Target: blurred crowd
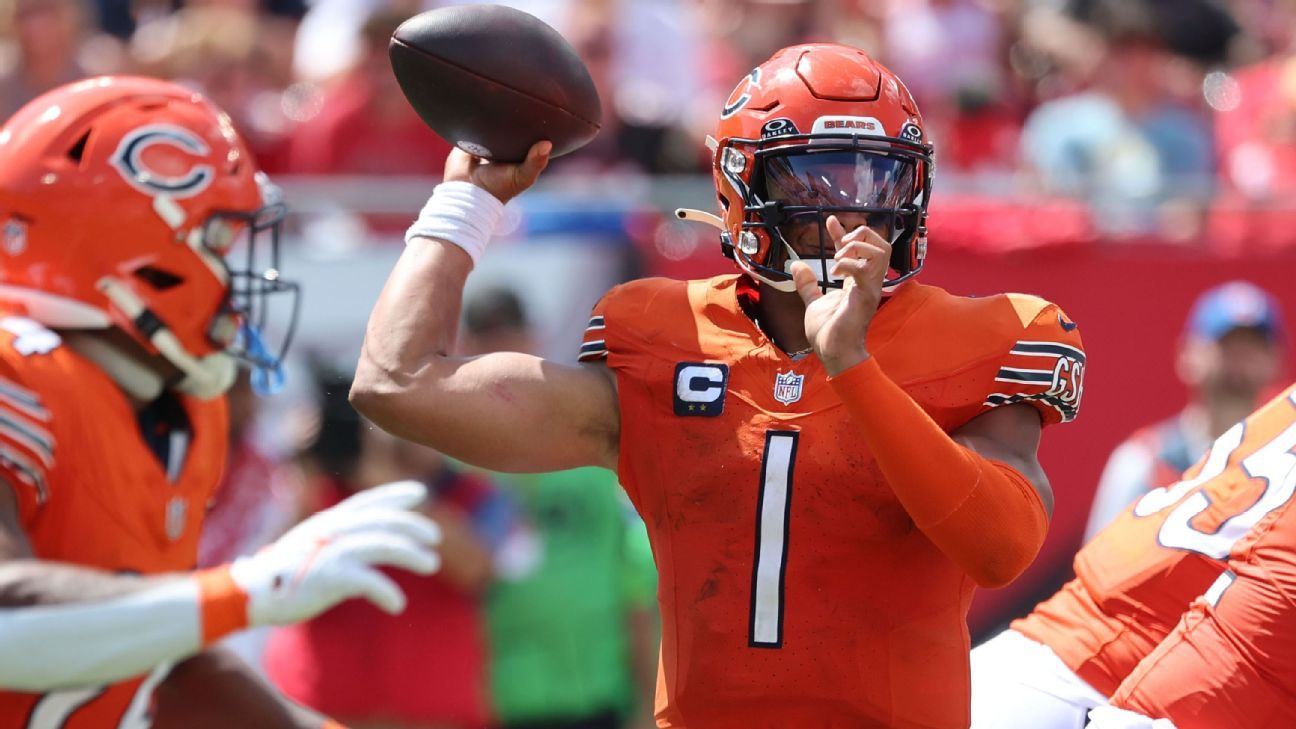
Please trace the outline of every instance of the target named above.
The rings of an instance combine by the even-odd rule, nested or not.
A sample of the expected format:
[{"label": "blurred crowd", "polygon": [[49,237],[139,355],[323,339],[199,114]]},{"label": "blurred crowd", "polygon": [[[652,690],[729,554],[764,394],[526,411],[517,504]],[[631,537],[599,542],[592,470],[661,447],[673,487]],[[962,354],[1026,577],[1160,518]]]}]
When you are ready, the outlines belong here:
[{"label": "blurred crowd", "polygon": [[[605,129],[587,148],[554,162],[551,178],[612,175],[619,181],[668,174],[708,174],[710,159],[703,141],[735,83],[780,46],[829,39],[864,48],[894,69],[916,95],[937,148],[937,199],[1039,195],[1078,199],[1098,212],[1093,221],[1110,237],[1169,241],[1211,238],[1214,246],[1292,246],[1296,196],[1296,0],[494,0],[534,13],[563,32],[585,59],[603,96]],[[295,698],[338,716],[357,729],[476,727],[611,729],[646,721],[656,667],[652,561],[643,528],[624,501],[613,474],[594,469],[522,478],[469,472],[434,452],[388,438],[346,404],[347,374],[321,367],[312,404],[302,412],[279,413],[268,438],[246,381],[231,396],[233,456],[204,537],[203,560],[214,565],[258,548],[304,515],[364,488],[406,477],[425,481],[435,495],[428,509],[445,528],[444,570],[432,580],[404,581],[411,612],[396,619],[354,603],[298,628],[241,637],[237,648]],[[449,149],[408,107],[389,69],[386,42],[398,24],[421,9],[450,3],[409,0],[0,0],[0,121],[47,88],[102,73],[139,73],[178,80],[206,93],[229,113],[272,175],[437,176]],[[508,291],[488,290],[467,303],[463,351],[534,350],[522,304]]]},{"label": "blurred crowd", "polygon": [[[1201,234],[1206,204],[1223,212],[1221,230],[1236,231],[1247,223],[1228,214],[1287,208],[1296,185],[1296,121],[1296,0],[514,0],[512,4],[539,16],[562,31],[586,60],[605,101],[605,130],[589,147],[554,164],[557,172],[638,174],[706,172],[710,159],[703,142],[734,83],[781,45],[814,40],[843,41],[870,51],[900,74],[919,100],[938,151],[938,193],[1001,196],[1031,192],[1081,198],[1103,212],[1097,224],[1105,234],[1185,240]],[[387,38],[400,21],[441,0],[0,0],[0,118],[48,87],[87,74],[130,71],[181,80],[205,91],[236,118],[268,172],[283,174],[438,174],[448,147],[409,111],[385,59]]]}]

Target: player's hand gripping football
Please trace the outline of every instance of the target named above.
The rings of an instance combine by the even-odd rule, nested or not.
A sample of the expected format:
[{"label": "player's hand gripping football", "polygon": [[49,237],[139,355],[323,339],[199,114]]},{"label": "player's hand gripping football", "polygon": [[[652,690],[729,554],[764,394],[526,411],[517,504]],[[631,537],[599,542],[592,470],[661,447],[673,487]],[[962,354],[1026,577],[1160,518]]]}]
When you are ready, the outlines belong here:
[{"label": "player's hand gripping football", "polygon": [[826,223],[827,231],[834,241],[836,249],[832,274],[843,279],[843,288],[823,292],[814,273],[808,264],[798,261],[793,264],[792,271],[797,290],[806,306],[804,322],[807,338],[829,375],[836,375],[869,357],[864,343],[868,327],[880,303],[883,283],[888,269],[892,246],[875,231],[863,225],[848,233],[837,216],[830,216]]},{"label": "player's hand gripping football", "polygon": [[549,162],[549,155],[553,147],[549,141],[540,141],[532,146],[523,162],[516,164],[493,162],[470,154],[455,147],[447,157],[443,181],[467,181],[489,192],[502,202],[506,203],[533,185]]},{"label": "player's hand gripping football", "polygon": [[253,556],[238,559],[229,570],[234,581],[248,596],[248,622],[252,625],[283,625],[308,619],[351,597],[363,597],[388,613],[397,614],[405,607],[405,596],[392,580],[376,569],[385,566],[403,568],[419,574],[431,574],[441,565],[434,547],[440,542],[441,531],[433,521],[412,511],[428,497],[425,486],[413,481],[400,481],[366,490],[314,515]]}]

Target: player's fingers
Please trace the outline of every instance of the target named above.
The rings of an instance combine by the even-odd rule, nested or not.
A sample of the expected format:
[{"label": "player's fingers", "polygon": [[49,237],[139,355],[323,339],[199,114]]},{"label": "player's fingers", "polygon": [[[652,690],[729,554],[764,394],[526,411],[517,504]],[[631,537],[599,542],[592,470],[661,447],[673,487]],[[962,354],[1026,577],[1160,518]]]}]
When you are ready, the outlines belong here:
[{"label": "player's fingers", "polygon": [[343,554],[348,561],[380,566],[398,567],[419,574],[430,574],[436,571],[440,565],[439,555],[429,547],[417,543],[412,540],[394,535],[366,533],[346,536],[335,541],[331,548]]},{"label": "player's fingers", "polygon": [[457,180],[464,181],[470,181],[472,172],[479,164],[480,160],[467,152],[455,147],[449,152],[444,166],[443,179],[447,181]]},{"label": "player's fingers", "polygon": [[413,509],[426,501],[428,492],[425,485],[415,480],[403,480],[384,484],[362,491],[347,498],[331,510],[335,512],[356,512],[375,508],[390,509]]},{"label": "player's fingers", "polygon": [[392,534],[409,539],[417,543],[432,546],[440,545],[442,534],[439,526],[425,515],[405,510],[372,508],[358,512],[340,515],[328,523],[323,531],[332,536],[369,533],[378,534]]},{"label": "player's fingers", "polygon": [[526,158],[517,171],[521,187],[530,187],[538,178],[547,165],[553,148],[553,144],[545,139],[534,144],[529,151]]},{"label": "player's fingers", "polygon": [[361,564],[348,565],[341,574],[348,584],[350,596],[359,596],[366,599],[382,610],[393,615],[398,614],[404,610],[407,601],[405,595],[393,580],[372,567]]},{"label": "player's fingers", "polygon": [[840,248],[847,233],[844,226],[836,215],[829,215],[825,222],[825,228],[833,241],[835,248]]},{"label": "player's fingers", "polygon": [[866,289],[875,289],[880,287],[882,277],[876,273],[882,267],[875,261],[851,258],[837,261],[832,270],[833,275],[844,279],[846,284],[851,284]]},{"label": "player's fingers", "polygon": [[877,260],[889,260],[890,248],[871,240],[857,240],[847,244],[838,250],[833,259],[838,261],[852,259]]},{"label": "player's fingers", "polygon": [[809,265],[803,261],[794,261],[791,267],[791,271],[796,289],[803,301],[807,306],[822,296],[823,294],[815,274]]},{"label": "player's fingers", "polygon": [[889,257],[892,245],[875,230],[866,226],[860,226],[845,236],[838,248],[837,257],[841,257],[843,251],[855,243],[863,243],[882,250]]},{"label": "player's fingers", "polygon": [[834,277],[843,278],[858,278],[863,275],[869,270],[869,261],[865,259],[850,258],[837,261],[833,264],[831,272]]}]

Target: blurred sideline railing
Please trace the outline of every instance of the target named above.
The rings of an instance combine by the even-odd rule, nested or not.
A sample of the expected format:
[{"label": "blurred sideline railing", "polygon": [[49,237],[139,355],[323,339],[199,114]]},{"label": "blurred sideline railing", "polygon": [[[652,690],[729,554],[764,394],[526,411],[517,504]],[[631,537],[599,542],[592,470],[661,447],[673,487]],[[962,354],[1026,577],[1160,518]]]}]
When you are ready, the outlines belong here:
[{"label": "blurred sideline railing", "polygon": [[[1049,194],[1023,174],[945,175],[937,177],[930,210],[931,239],[948,248],[1001,251],[1093,243],[1158,243],[1234,252],[1240,247],[1272,249],[1296,246],[1296,194],[1252,200],[1202,180],[1182,180],[1169,187],[1195,192],[1172,198],[1123,198],[1099,193],[1085,198]],[[653,232],[643,230],[645,215],[657,224],[675,225],[671,211],[682,206],[713,210],[717,207],[712,180],[705,175],[655,176],[609,173],[596,175],[554,173],[517,200],[525,224],[518,237],[540,234],[592,234],[631,241],[636,236],[647,239]],[[275,181],[283,187],[294,214],[305,221],[317,217],[356,216],[379,220],[367,230],[374,237],[399,236],[403,223],[416,214],[439,179],[432,177],[388,176],[278,176]],[[678,252],[666,252],[665,258],[679,260]],[[713,234],[703,227],[697,234],[707,238]]]}]

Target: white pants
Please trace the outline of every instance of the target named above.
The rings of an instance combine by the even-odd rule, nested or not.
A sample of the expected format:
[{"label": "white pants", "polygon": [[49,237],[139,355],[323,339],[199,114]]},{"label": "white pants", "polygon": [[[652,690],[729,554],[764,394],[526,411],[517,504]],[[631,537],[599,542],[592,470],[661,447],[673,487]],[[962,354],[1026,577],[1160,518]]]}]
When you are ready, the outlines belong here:
[{"label": "white pants", "polygon": [[1051,649],[1012,630],[1007,630],[971,650],[971,729],[1084,729],[1089,709],[1107,704],[1107,700],[1068,668]]}]

